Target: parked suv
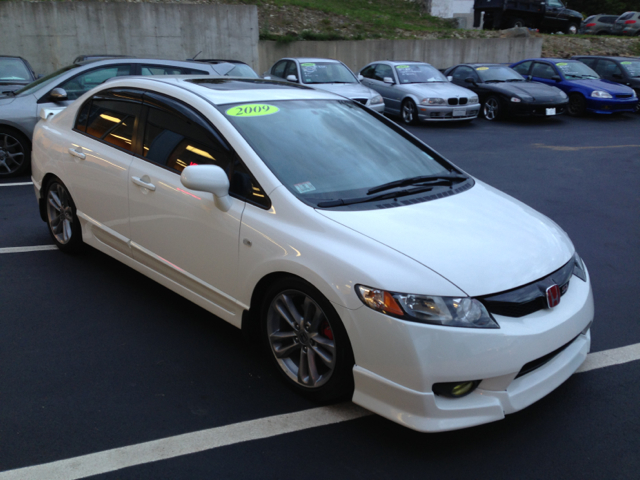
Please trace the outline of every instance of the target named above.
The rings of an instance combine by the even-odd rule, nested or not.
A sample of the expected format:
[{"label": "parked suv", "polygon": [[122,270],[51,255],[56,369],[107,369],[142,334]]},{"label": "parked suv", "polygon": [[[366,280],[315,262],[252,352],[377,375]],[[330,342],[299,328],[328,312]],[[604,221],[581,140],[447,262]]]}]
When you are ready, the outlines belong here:
[{"label": "parked suv", "polygon": [[228,63],[215,65],[192,62],[151,59],[129,58],[110,59],[75,63],[37,80],[14,92],[0,98],[0,178],[20,175],[28,170],[30,163],[31,141],[34,128],[43,110],[65,107],[86,92],[113,77],[133,75],[165,75],[194,74],[223,76],[236,66]]},{"label": "parked suv", "polygon": [[618,17],[618,18],[615,22],[612,30],[613,34],[619,35],[623,35],[634,36],[640,35],[640,12],[627,12]]},{"label": "parked suv", "polygon": [[584,34],[593,34],[595,35],[612,34],[613,26],[618,16],[614,15],[599,14],[588,17],[582,24],[579,33]]}]

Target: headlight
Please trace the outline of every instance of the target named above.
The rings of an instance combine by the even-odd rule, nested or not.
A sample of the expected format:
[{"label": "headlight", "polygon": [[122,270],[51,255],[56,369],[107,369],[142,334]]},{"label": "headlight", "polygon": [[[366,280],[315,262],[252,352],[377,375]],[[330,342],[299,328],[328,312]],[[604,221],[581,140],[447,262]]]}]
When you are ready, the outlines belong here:
[{"label": "headlight", "polygon": [[600,98],[612,98],[612,95],[607,92],[603,91],[600,91],[596,90],[591,93],[591,97]]},{"label": "headlight", "polygon": [[390,292],[361,285],[356,285],[356,291],[360,299],[366,306],[382,313],[408,321],[447,326],[474,328],[500,328],[496,321],[492,318],[482,303],[475,298],[465,297],[447,297],[424,295],[418,295]]},{"label": "headlight", "polygon": [[559,95],[560,93],[561,98],[566,99],[568,98],[568,95],[563,91],[558,89],[559,91]]},{"label": "headlight", "polygon": [[510,101],[516,103],[520,103],[522,100],[520,98],[516,97],[511,97]]},{"label": "headlight", "polygon": [[632,93],[632,98],[636,98],[637,96],[636,92],[634,89]]},{"label": "headlight", "polygon": [[384,103],[384,101],[381,95],[374,95],[370,100],[370,105],[375,105]]},{"label": "headlight", "polygon": [[426,105],[443,105],[447,102],[442,98],[423,98],[420,103]]},{"label": "headlight", "polygon": [[470,104],[474,104],[479,103],[479,99],[478,96],[472,96],[474,97],[469,97],[468,102]]},{"label": "headlight", "polygon": [[573,275],[586,282],[587,278],[586,269],[583,261],[576,251],[574,255],[574,266]]}]

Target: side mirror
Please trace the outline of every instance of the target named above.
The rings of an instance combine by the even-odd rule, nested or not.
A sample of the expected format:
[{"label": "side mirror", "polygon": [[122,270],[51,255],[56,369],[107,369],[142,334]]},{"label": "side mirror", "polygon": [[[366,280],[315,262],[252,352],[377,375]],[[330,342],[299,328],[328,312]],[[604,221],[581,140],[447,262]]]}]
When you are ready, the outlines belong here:
[{"label": "side mirror", "polygon": [[360,74],[359,73],[357,77],[359,81],[360,81],[364,80],[364,76]]},{"label": "side mirror", "polygon": [[391,85],[395,84],[393,78],[389,77],[384,77],[383,81],[384,81],[385,84],[389,84]]},{"label": "side mirror", "polygon": [[64,89],[60,88],[55,88],[50,92],[49,97],[52,101],[57,102],[61,101],[68,100],[68,96],[66,91]]},{"label": "side mirror", "polygon": [[612,78],[614,78],[618,80],[623,80],[623,76],[621,74],[615,73],[612,76]]},{"label": "side mirror", "polygon": [[453,77],[451,76],[447,76],[447,80],[451,82],[453,81]]},{"label": "side mirror", "polygon": [[561,81],[561,77],[557,75],[555,75],[551,77],[551,79],[557,82]]},{"label": "side mirror", "polygon": [[286,78],[287,81],[294,82],[298,82],[296,75],[288,75]]},{"label": "side mirror", "polygon": [[527,82],[531,82],[533,78],[533,76],[531,75],[527,75],[526,77],[525,75],[525,79]]},{"label": "side mirror", "polygon": [[463,80],[467,83],[474,84],[476,83],[475,79],[472,77],[468,77]]},{"label": "side mirror", "polygon": [[229,190],[230,184],[227,175],[221,167],[213,165],[193,165],[187,167],[182,171],[180,179],[182,184],[187,188],[198,191],[209,192],[214,195],[214,202],[217,208],[224,212],[228,211],[231,208],[232,200],[229,194]]}]

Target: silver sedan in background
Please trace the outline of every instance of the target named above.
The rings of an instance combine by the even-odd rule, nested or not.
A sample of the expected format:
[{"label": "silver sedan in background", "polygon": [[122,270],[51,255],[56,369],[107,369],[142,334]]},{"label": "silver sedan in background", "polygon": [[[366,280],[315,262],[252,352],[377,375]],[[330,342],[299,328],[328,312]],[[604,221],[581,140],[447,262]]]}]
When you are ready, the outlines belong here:
[{"label": "silver sedan in background", "polygon": [[382,97],[375,91],[363,85],[355,74],[343,63],[337,60],[322,58],[308,58],[285,58],[278,60],[262,77],[266,79],[284,80],[294,83],[299,83],[313,88],[328,91],[352,99],[380,113],[384,112],[385,106]]},{"label": "silver sedan in background", "polygon": [[230,72],[236,65],[227,63],[214,65],[203,63],[167,60],[132,58],[126,57],[75,63],[37,80],[14,92],[10,92],[5,96],[0,97],[0,178],[20,175],[26,172],[30,165],[31,140],[34,128],[43,111],[60,109],[65,107],[86,92],[113,77],[119,76],[140,75],[144,76],[161,75],[193,74],[223,76]]},{"label": "silver sedan in background", "polygon": [[392,115],[400,115],[405,124],[413,124],[419,121],[449,121],[472,120],[476,118],[480,110],[479,97],[473,92],[465,88],[453,84],[439,71],[434,67],[426,63],[416,62],[377,61],[369,64],[360,71],[362,78],[362,83],[376,91],[383,97],[385,106],[384,113]]}]

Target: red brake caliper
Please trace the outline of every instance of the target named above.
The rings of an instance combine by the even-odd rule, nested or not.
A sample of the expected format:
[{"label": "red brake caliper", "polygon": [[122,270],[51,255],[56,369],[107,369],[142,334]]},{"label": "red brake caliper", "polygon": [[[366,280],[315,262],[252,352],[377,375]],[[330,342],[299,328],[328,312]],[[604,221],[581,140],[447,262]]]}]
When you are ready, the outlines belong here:
[{"label": "red brake caliper", "polygon": [[320,329],[323,335],[327,338],[331,340],[333,340],[334,339],[332,330],[331,329],[327,321],[324,321],[321,325]]}]

